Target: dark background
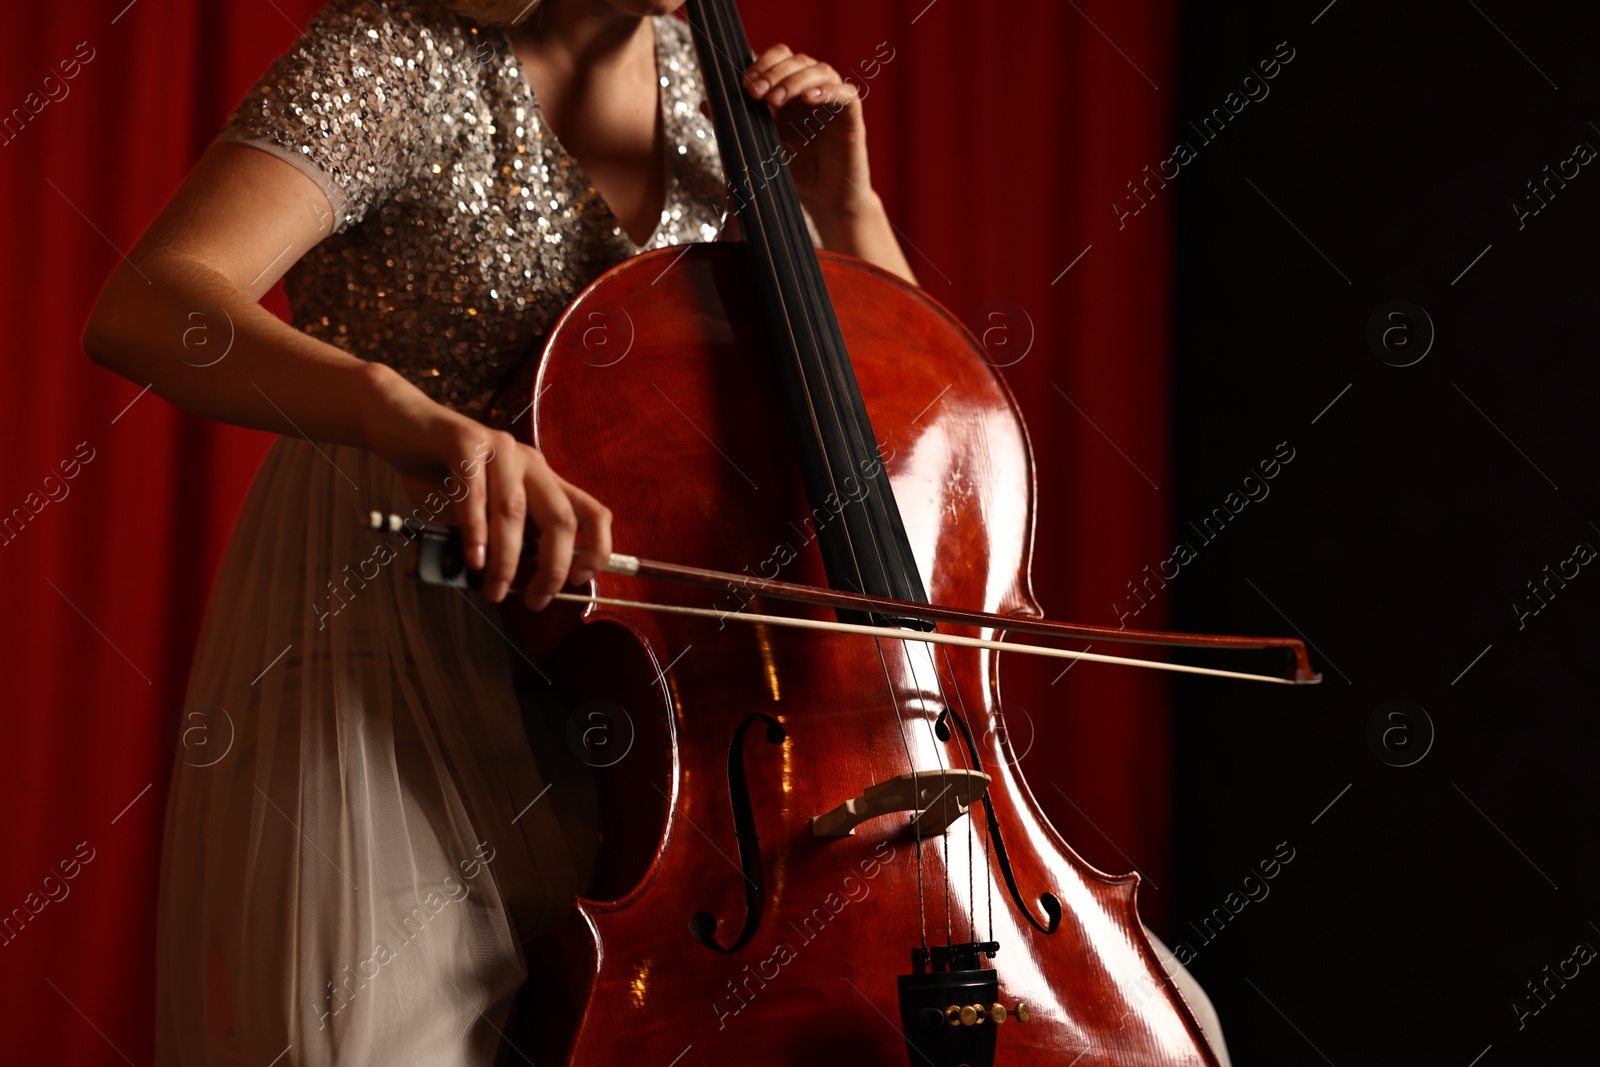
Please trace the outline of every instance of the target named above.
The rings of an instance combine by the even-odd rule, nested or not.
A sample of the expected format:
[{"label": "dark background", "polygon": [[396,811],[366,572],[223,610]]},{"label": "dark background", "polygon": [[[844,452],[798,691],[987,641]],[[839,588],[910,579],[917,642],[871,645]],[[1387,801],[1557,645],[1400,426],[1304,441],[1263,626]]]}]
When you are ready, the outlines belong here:
[{"label": "dark background", "polygon": [[[1519,230],[1514,200],[1537,206],[1524,186],[1585,143],[1598,149],[1593,6],[1441,3],[1280,3],[1184,3],[1176,128],[1199,152],[1164,192],[1176,199],[1174,535],[1199,549],[1171,586],[1178,628],[1236,632],[1259,626],[1262,608],[1307,639],[1326,680],[1319,690],[1267,691],[1237,683],[1179,682],[1175,691],[1175,889],[1164,934],[1195,949],[1192,968],[1218,1006],[1236,1063],[1536,1063],[1586,1047],[1600,991],[1600,966],[1588,965],[1520,1025],[1513,1001],[1537,1008],[1526,987],[1586,943],[1599,949],[1593,670],[1600,647],[1600,567],[1586,566],[1520,628],[1511,604],[1583,542],[1600,547],[1594,471],[1600,172],[1591,162]],[[1392,299],[1421,305],[1437,333],[1426,358],[1403,368],[1384,362],[1366,340],[1368,317]],[[1283,40],[1297,51],[1262,101],[1248,104],[1209,145],[1189,130]],[[1190,530],[1284,440],[1297,457],[1208,545]],[[1283,841],[1296,857],[1240,907],[1242,881]],[[1218,907],[1230,918],[1206,936],[1195,928]],[[1399,322],[1421,344],[1424,325]]]}]

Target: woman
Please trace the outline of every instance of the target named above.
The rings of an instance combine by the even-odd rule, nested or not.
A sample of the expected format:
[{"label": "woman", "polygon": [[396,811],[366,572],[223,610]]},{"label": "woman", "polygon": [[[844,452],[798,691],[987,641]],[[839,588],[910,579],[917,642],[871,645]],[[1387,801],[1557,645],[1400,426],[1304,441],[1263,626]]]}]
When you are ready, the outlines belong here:
[{"label": "woman", "polygon": [[[554,784],[553,745],[524,733],[497,608],[507,595],[527,522],[540,532],[537,569],[524,597],[537,610],[566,583],[586,581],[610,552],[609,511],[545,464],[537,451],[478,421],[496,387],[533,352],[567,300],[604,269],[647,248],[720,236],[726,197],[686,25],[668,16],[683,0],[332,1],[244,101],[102,294],[84,337],[90,356],[189,411],[281,434],[256,477],[216,581],[190,677],[185,724],[218,743],[204,759],[176,761],[167,811],[158,924],[158,1063],[165,1064],[491,1064],[527,965],[521,946],[569,904],[591,865],[595,830],[580,782]],[[746,90],[780,112],[832,114],[821,135],[794,147],[793,175],[821,242],[915,281],[871,186],[859,95],[829,67],[778,44],[747,69]],[[362,528],[369,511],[414,513],[464,527],[470,565],[484,570],[484,598],[407,581],[386,541]],[[286,326],[255,302],[282,276],[297,325]]]}]

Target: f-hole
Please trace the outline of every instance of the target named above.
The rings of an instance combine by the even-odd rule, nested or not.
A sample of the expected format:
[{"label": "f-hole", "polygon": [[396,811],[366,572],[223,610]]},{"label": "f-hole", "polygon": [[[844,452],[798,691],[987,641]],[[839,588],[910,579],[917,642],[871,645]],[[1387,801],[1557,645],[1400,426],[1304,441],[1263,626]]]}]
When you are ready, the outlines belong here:
[{"label": "f-hole", "polygon": [[746,900],[746,914],[743,928],[737,940],[731,946],[723,947],[714,937],[720,921],[709,912],[701,911],[691,916],[688,924],[691,935],[704,946],[720,953],[731,954],[741,949],[754,937],[763,915],[765,899],[763,867],[743,755],[744,739],[749,727],[759,720],[766,724],[765,737],[771,745],[780,745],[786,738],[786,732],[775,719],[763,713],[754,713],[746,718],[736,730],[730,744],[728,763],[728,781]]}]

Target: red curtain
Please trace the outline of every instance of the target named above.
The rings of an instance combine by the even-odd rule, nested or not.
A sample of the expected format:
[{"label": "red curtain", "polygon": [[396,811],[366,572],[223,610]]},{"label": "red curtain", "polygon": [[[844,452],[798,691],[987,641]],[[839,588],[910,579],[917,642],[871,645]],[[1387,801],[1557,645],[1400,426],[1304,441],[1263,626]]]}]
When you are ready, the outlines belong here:
[{"label": "red curtain", "polygon": [[[100,284],[175,188],[231,108],[319,5],[314,0],[90,0],[20,6],[10,14],[10,62],[0,65],[0,203],[4,204],[5,463],[0,468],[0,645],[8,681],[0,777],[6,815],[0,831],[0,1061],[15,1063],[151,1063],[155,872],[166,784],[200,609],[235,514],[270,437],[199,421],[86,360],[78,338]],[[746,3],[747,24],[758,47],[779,39],[824,58],[867,87],[875,181],[925,287],[983,334],[1021,402],[1038,462],[1039,506],[1033,586],[1052,617],[1116,624],[1114,605],[1167,544],[1167,291],[1170,199],[1156,190],[1141,214],[1119,218],[1112,202],[1133,202],[1125,185],[1165,155],[1174,85],[1175,0],[1083,3],[817,0],[806,5]],[[1164,688],[1149,678],[1085,664],[1067,672],[1010,659],[1004,672],[1013,736],[1038,799],[1070,841],[1099,867],[1164,879],[1168,793]],[[1159,625],[1165,609],[1158,597],[1137,624]],[[1160,899],[1148,881],[1142,893],[1148,915]]]}]

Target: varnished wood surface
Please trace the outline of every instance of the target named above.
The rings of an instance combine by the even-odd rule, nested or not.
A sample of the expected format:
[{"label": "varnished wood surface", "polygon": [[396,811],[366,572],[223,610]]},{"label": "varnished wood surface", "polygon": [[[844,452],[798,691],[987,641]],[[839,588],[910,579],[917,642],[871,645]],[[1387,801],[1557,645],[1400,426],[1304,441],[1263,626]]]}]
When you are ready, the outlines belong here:
[{"label": "varnished wood surface", "polygon": [[[925,919],[929,944],[994,937],[1002,1003],[1028,1002],[1034,1019],[1001,1026],[997,1064],[1168,1065],[1215,1062],[1142,933],[1134,909],[1135,876],[1109,877],[1085,865],[1046,822],[1006,748],[995,654],[596,609],[548,662],[576,701],[603,698],[625,714],[633,748],[606,773],[609,807],[601,899],[581,901],[564,936],[574,1000],[561,1054],[572,1064],[906,1064],[894,979],[907,971]],[[825,585],[773,372],[762,360],[762,331],[738,245],[667,249],[630,260],[594,283],[557,324],[533,387],[534,438],[555,469],[614,509],[616,544],[657,559]],[[972,336],[922,292],[848,258],[823,254],[824,273],[929,595],[935,603],[1009,614],[1036,614],[1027,579],[1034,509],[1031,455],[1015,404]],[[1054,892],[1067,910],[1059,931],[1046,937],[1026,922],[985,857],[982,819],[958,818],[947,837],[922,841],[923,893],[919,909],[915,841],[903,818],[874,820],[840,841],[813,837],[808,821],[884,779],[919,768],[966,765],[958,740],[939,742],[931,727],[947,703],[971,723],[1020,887],[1037,915],[1039,893]],[[759,711],[781,722],[787,738],[773,746],[753,727],[742,746],[765,871],[764,917],[752,941],[737,953],[718,954],[690,937],[689,916],[704,910],[719,916],[718,941],[731,944],[746,918],[728,782],[729,743],[740,723]],[[599,594],[740,610],[738,596],[664,581],[599,575]],[[857,492],[883,488],[858,472]]]}]

